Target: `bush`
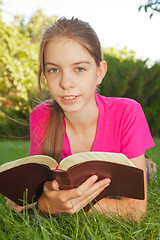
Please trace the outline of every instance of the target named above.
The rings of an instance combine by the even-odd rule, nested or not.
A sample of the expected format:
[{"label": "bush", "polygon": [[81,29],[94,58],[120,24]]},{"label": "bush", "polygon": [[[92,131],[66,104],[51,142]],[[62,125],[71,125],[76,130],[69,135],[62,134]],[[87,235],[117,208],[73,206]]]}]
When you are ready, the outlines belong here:
[{"label": "bush", "polygon": [[[11,137],[11,136],[28,138],[29,134],[29,121],[28,123],[29,113],[36,104],[36,99],[38,99],[37,78],[39,38],[41,31],[42,26],[50,24],[55,21],[56,17],[47,18],[39,9],[29,20],[26,24],[23,17],[17,16],[12,24],[8,25],[2,22],[0,17],[0,43],[1,41],[0,50],[0,132],[1,136]],[[135,99],[141,104],[146,116],[153,135],[157,136],[160,135],[160,115],[159,111],[160,95],[160,64],[156,63],[150,68],[147,66],[146,61],[135,59],[135,53],[126,49],[118,51],[112,48],[113,49],[105,50],[104,57],[108,64],[108,71],[100,88],[102,94],[106,96],[121,97],[127,97]]]}]

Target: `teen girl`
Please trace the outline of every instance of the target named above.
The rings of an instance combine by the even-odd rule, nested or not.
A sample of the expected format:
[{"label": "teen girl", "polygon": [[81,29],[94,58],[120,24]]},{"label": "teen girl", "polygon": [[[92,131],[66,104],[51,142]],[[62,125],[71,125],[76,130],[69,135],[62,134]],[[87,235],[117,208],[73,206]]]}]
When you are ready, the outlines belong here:
[{"label": "teen girl", "polygon": [[[96,34],[89,24],[77,19],[73,18],[69,20],[65,18],[61,18],[52,26],[45,31],[40,47],[39,84],[41,90],[41,80],[46,80],[52,100],[42,103],[33,110],[30,116],[31,144],[30,151],[30,155],[41,154],[49,155],[60,161],[65,157],[74,153],[80,152],[91,151],[120,152],[124,154],[138,167],[144,170],[145,200],[138,200],[121,197],[121,200],[111,199],[103,199],[93,206],[100,211],[105,210],[106,214],[113,213],[117,213],[123,216],[128,214],[136,218],[140,217],[146,212],[147,202],[147,182],[146,177],[145,150],[154,146],[154,143],[152,138],[143,112],[139,104],[132,99],[106,97],[96,94],[97,87],[102,82],[107,70],[107,64],[102,58],[101,48],[100,43]],[[52,214],[63,213],[74,213],[79,211],[98,195],[103,189],[108,187],[112,179],[105,179],[96,183],[97,176],[92,176],[85,182],[76,189],[68,190],[60,190],[58,184],[55,180],[44,184],[43,194],[38,201],[38,208],[48,214],[49,210]],[[21,207],[15,206],[16,210],[20,211]]]}]

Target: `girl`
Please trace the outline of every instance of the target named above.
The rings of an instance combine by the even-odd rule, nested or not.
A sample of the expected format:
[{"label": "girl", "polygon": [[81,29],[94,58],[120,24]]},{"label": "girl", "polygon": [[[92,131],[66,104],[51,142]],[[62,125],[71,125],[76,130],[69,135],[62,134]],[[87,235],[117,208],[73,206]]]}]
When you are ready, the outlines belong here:
[{"label": "girl", "polygon": [[[30,151],[30,155],[41,154],[49,155],[60,161],[65,157],[74,153],[88,151],[98,151],[119,152],[123,153],[138,167],[144,170],[145,199],[141,200],[131,199],[122,197],[120,200],[114,199],[103,199],[93,206],[99,211],[105,210],[105,214],[116,213],[122,216],[129,215],[136,219],[140,217],[146,212],[147,202],[147,187],[145,157],[144,158],[145,150],[155,145],[152,138],[143,112],[139,104],[133,100],[123,98],[109,98],[96,94],[97,87],[102,82],[107,70],[107,64],[102,58],[101,48],[100,43],[96,34],[89,24],[74,18],[70,20],[65,18],[61,18],[52,26],[45,31],[40,48],[40,61],[38,77],[40,89],[42,80],[46,80],[49,91],[53,99],[43,103],[36,107],[32,112],[30,116],[31,144]],[[45,182],[42,196],[38,199],[38,209],[46,213],[50,212],[53,214],[62,213],[73,213],[77,212],[85,206],[92,200],[105,188],[110,184],[111,179],[105,179],[96,183],[97,176],[92,176],[76,189],[68,190],[60,190],[57,181]],[[19,212],[22,208],[15,206]]]}]

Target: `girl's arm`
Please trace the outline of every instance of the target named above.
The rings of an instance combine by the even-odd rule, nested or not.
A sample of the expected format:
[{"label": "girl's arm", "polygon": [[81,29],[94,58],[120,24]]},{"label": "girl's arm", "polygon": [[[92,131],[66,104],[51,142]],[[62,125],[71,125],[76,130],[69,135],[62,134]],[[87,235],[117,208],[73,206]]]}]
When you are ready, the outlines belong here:
[{"label": "girl's arm", "polygon": [[147,208],[147,185],[146,166],[146,162],[145,157],[146,156],[142,155],[141,156],[131,159],[134,165],[140,168],[144,171],[144,180],[145,194],[145,198],[144,200],[140,200],[122,197],[120,200],[114,199],[102,199],[96,204],[94,206],[98,211],[105,212],[106,215],[114,213],[120,216],[128,216],[135,220],[141,219],[145,213]]},{"label": "girl's arm", "polygon": [[15,203],[6,197],[5,196],[6,201],[6,205],[10,207],[12,209],[16,210],[17,212],[21,212],[26,209],[29,209],[34,208],[34,207],[36,203],[29,204],[25,206],[20,206]]}]

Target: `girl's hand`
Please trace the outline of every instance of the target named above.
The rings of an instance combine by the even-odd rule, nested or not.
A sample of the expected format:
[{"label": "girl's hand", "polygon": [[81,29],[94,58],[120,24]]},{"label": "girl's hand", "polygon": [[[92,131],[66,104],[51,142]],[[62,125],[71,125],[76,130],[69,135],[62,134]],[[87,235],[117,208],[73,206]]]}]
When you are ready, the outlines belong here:
[{"label": "girl's hand", "polygon": [[46,213],[50,212],[51,214],[62,213],[70,213],[72,214],[79,211],[89,203],[106,188],[110,184],[111,180],[108,178],[102,180],[98,182],[96,182],[97,178],[99,178],[95,175],[93,175],[78,187],[70,190],[59,190],[59,186],[57,181],[55,180],[46,182],[44,185],[43,193],[41,197],[39,198],[38,202],[38,206],[40,210]]},{"label": "girl's hand", "polygon": [[6,205],[9,206],[10,206],[10,208],[18,212],[22,212],[24,209],[28,209],[33,208],[35,204],[31,204],[24,206],[20,206],[15,203],[6,197],[5,196],[6,201]]}]

